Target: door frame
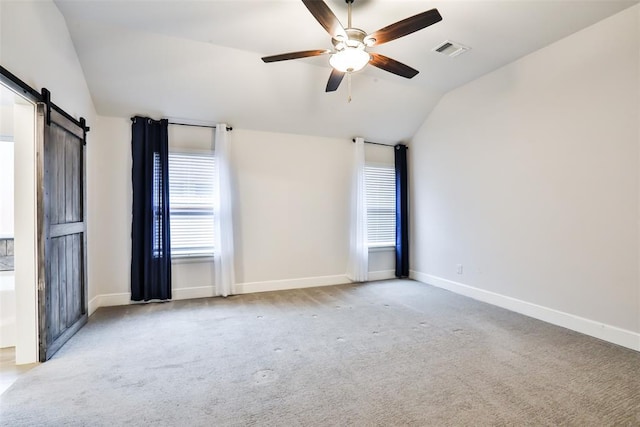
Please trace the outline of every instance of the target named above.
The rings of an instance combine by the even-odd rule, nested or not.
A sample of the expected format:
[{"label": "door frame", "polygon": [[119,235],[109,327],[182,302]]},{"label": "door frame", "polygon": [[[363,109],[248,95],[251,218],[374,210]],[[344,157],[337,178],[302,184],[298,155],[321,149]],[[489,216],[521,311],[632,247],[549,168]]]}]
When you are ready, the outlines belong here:
[{"label": "door frame", "polygon": [[[14,179],[14,212],[20,210],[19,214],[14,214],[15,262],[14,276],[15,280],[16,320],[15,364],[29,364],[38,362],[39,339],[37,283],[38,279],[38,261],[36,245],[38,231],[37,226],[36,160],[37,156],[38,134],[36,116],[36,108],[37,98],[11,80],[0,74],[0,84],[15,94],[21,102],[14,102],[14,124],[19,121],[19,126],[14,126],[14,174],[20,179]],[[19,162],[21,167],[15,167]],[[16,115],[21,116],[17,121]]]}]

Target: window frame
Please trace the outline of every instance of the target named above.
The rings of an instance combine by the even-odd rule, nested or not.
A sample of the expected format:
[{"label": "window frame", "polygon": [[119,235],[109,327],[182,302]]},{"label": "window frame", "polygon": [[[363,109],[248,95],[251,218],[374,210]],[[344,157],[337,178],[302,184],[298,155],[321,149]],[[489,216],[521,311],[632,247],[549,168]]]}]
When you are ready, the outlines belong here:
[{"label": "window frame", "polygon": [[[365,161],[365,198],[368,202],[367,183],[367,175],[366,170],[368,167],[377,168],[384,168],[394,170],[393,192],[394,190],[394,206],[393,210],[394,216],[394,238],[393,242],[377,243],[372,243],[367,241],[368,250],[371,252],[381,252],[394,250],[396,245],[395,237],[396,205],[395,165],[391,163],[373,162]],[[369,227],[370,216],[369,213],[369,206],[366,202],[367,216],[367,230]]]},{"label": "window frame", "polygon": [[[183,253],[175,254],[172,249],[171,256],[172,263],[195,263],[205,261],[212,261],[215,255],[215,247],[213,247],[212,252],[202,253]],[[173,147],[169,146],[169,158],[172,154],[193,155],[198,155],[212,157],[214,160],[214,175],[215,173],[215,150],[204,150],[179,147]],[[169,214],[170,222],[172,215],[171,192],[170,190],[169,199]],[[169,185],[171,188],[171,177],[170,160],[169,163]],[[213,205],[211,211],[212,220],[213,220],[214,210]]]}]

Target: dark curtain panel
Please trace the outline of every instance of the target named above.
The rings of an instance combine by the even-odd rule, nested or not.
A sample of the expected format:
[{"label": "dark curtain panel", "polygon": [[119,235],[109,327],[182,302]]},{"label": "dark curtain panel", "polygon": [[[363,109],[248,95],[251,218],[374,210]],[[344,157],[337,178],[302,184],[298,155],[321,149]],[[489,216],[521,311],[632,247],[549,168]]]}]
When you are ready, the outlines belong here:
[{"label": "dark curtain panel", "polygon": [[169,209],[168,156],[168,120],[156,121],[142,117],[133,117],[132,122],[132,173],[133,195],[131,276],[131,299],[135,301],[158,299],[162,300],[171,299],[171,271]]},{"label": "dark curtain panel", "polygon": [[395,273],[396,277],[401,278],[409,277],[409,238],[408,197],[408,178],[407,155],[407,147],[401,144],[395,145],[395,168],[396,190],[396,269]]}]

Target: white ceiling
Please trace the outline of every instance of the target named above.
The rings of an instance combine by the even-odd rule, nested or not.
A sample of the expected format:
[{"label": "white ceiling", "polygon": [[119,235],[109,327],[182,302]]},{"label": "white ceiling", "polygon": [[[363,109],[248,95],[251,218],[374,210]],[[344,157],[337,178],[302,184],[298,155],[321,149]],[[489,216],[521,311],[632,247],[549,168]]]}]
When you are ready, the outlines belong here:
[{"label": "white ceiling", "polygon": [[[358,135],[377,141],[390,143],[410,139],[444,93],[635,4],[639,0],[466,0],[354,0],[353,25],[370,33],[389,24],[435,7],[440,11],[443,21],[413,34],[372,49],[405,63],[421,71],[414,79],[408,80],[369,66],[352,77],[352,103],[348,103],[346,78],[337,92],[326,94],[324,90],[330,71],[327,56],[266,64],[259,59],[263,56],[301,50],[332,48],[330,38],[299,0],[211,0],[187,1],[55,0],[65,18],[98,113],[102,115],[127,117],[138,114],[200,122],[225,122],[241,128],[347,138]],[[448,39],[470,46],[472,51],[452,59],[432,52],[432,48]],[[326,0],[327,4],[345,25],[347,12],[344,0]]]}]

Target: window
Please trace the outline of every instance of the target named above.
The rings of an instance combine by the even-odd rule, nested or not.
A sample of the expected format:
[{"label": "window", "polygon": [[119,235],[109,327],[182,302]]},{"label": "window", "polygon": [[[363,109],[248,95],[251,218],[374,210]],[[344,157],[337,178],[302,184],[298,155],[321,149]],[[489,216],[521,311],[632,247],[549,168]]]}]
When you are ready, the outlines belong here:
[{"label": "window", "polygon": [[365,170],[368,237],[368,243],[369,247],[384,247],[395,246],[395,227],[396,223],[395,218],[395,205],[396,201],[395,194],[395,169],[393,166],[373,165],[366,165]]},{"label": "window", "polygon": [[170,225],[172,257],[201,256],[209,256],[213,255],[214,224],[213,220],[215,161],[213,153],[198,153],[170,152],[169,157]]},{"label": "window", "polygon": [[162,192],[163,184],[160,154],[157,152],[153,152],[153,180],[152,197],[153,219],[153,233],[154,237],[153,246],[153,254],[154,258],[162,257],[162,254],[164,245],[163,241],[164,237],[163,228],[164,224],[163,217],[163,209],[164,211]]}]

